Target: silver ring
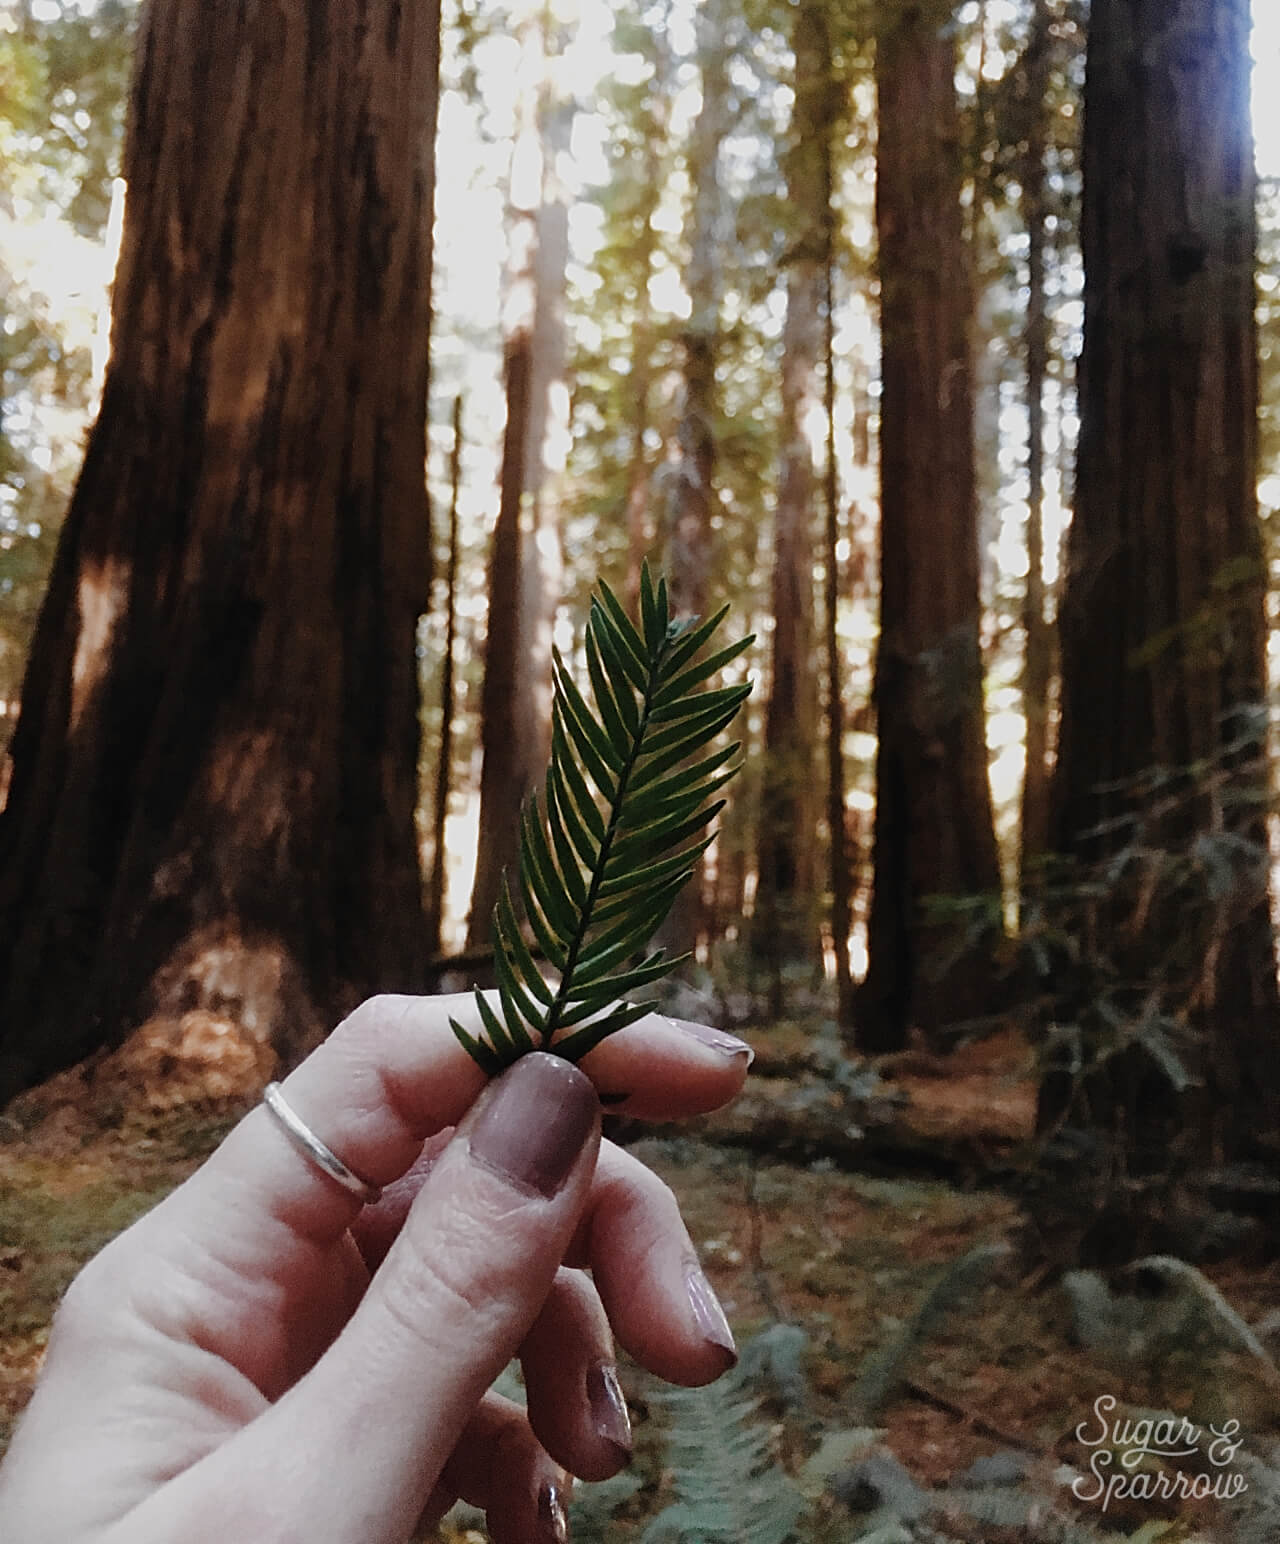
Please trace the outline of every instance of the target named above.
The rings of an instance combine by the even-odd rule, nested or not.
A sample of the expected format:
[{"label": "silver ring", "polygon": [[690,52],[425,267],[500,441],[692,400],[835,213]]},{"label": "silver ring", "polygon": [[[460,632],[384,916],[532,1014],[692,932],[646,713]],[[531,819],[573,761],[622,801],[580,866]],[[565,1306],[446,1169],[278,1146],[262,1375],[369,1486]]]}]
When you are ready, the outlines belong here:
[{"label": "silver ring", "polygon": [[300,1153],[345,1190],[366,1204],[376,1203],[381,1197],[381,1189],[361,1179],[307,1126],[287,1102],[278,1082],[271,1082],[265,1088],[263,1098],[268,1110]]}]

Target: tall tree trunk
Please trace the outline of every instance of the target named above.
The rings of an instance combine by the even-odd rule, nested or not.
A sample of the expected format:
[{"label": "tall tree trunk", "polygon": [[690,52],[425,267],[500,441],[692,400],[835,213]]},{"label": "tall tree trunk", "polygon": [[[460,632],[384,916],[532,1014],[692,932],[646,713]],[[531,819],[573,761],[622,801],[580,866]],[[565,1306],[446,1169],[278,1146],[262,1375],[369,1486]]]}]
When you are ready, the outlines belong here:
[{"label": "tall tree trunk", "polygon": [[962,155],[956,106],[950,6],[939,0],[895,0],[882,14],[876,61],[879,114],[877,197],[882,340],[881,523],[881,625],[874,686],[878,731],[874,890],[869,927],[869,968],[856,1002],[860,1045],[871,1052],[901,1047],[912,1025],[926,1033],[983,1011],[989,1002],[990,958],[983,940],[960,945],[929,911],[932,896],[990,906],[997,917],[1000,884],[987,767],[979,642],[979,581],[968,329],[970,306],[961,214]]},{"label": "tall tree trunk", "polygon": [[630,615],[640,617],[641,568],[653,542],[650,508],[652,472],[646,438],[650,422],[651,374],[647,353],[651,343],[647,300],[641,299],[642,313],[637,319],[630,380],[632,410],[631,445],[626,477],[625,514],[627,534],[627,561],[625,577],[625,598]]},{"label": "tall tree trunk", "polygon": [[[1061,613],[1062,715],[1053,812],[1054,846],[1089,861],[1127,840],[1122,823],[1141,801],[1134,780],[1155,765],[1183,775],[1173,815],[1158,821],[1150,837],[1168,844],[1242,836],[1253,843],[1265,873],[1267,776],[1262,742],[1235,753],[1240,709],[1257,711],[1266,699],[1264,594],[1266,573],[1256,498],[1257,366],[1254,312],[1255,211],[1249,100],[1249,0],[1094,0],[1089,36],[1085,112],[1083,248],[1085,295],[1076,504]],[[1193,1123],[1202,1152],[1238,1154],[1275,1129],[1280,1109],[1273,1078],[1279,1017],[1269,904],[1261,890],[1206,960],[1198,1016],[1208,1039],[1200,1069],[1207,1087],[1176,1097],[1167,1081],[1144,1074],[1094,1090],[1094,1110],[1111,1108],[1134,1166],[1167,1163],[1169,1138]],[[1232,772],[1235,798],[1218,798],[1196,773],[1211,764]]]},{"label": "tall tree trunk", "polygon": [[973,84],[974,96],[969,121],[969,142],[965,148],[967,160],[967,178],[971,192],[967,207],[965,239],[971,255],[971,265],[979,278],[983,267],[979,250],[983,240],[983,224],[990,191],[990,177],[984,156],[987,149],[995,140],[986,75],[989,54],[990,28],[988,0],[978,0],[975,27],[977,38],[977,60]]},{"label": "tall tree trunk", "polygon": [[854,1023],[854,987],[849,951],[853,920],[853,881],[846,796],[844,733],[843,664],[838,628],[840,585],[839,546],[839,477],[836,457],[835,316],[834,212],[832,206],[832,146],[828,140],[824,173],[827,192],[827,217],[824,270],[824,413],[826,428],[826,457],[824,473],[825,537],[824,547],[825,589],[824,635],[826,674],[827,815],[829,832],[829,882],[832,896],[831,923],[837,994],[837,1025],[848,1032]]},{"label": "tall tree trunk", "polygon": [[521,622],[521,662],[527,678],[521,694],[524,725],[521,742],[529,788],[539,784],[550,759],[553,629],[563,587],[563,555],[558,502],[570,434],[567,365],[566,293],[569,252],[569,197],[558,168],[570,152],[574,106],[559,98],[550,60],[536,107],[542,169],[534,257],[534,314],[528,437],[525,455],[525,503],[523,512],[527,537],[524,553]]},{"label": "tall tree trunk", "polygon": [[487,581],[487,617],[480,713],[482,761],[478,851],[469,911],[467,949],[481,949],[488,943],[492,913],[498,897],[502,871],[518,854],[520,809],[528,787],[527,763],[520,750],[520,715],[519,610],[522,598],[520,521],[531,370],[531,327],[522,325],[509,333],[504,346],[504,376],[507,406],[501,466],[499,510],[491,544]]},{"label": "tall tree trunk", "polygon": [[[959,30],[965,55],[977,46],[972,105],[965,111],[963,166],[965,244],[971,301],[968,322],[975,494],[979,558],[979,596],[983,608],[994,609],[998,577],[997,553],[1003,474],[1000,462],[1002,443],[1001,421],[1007,352],[1001,344],[1007,300],[1006,264],[989,213],[997,197],[995,166],[1001,147],[993,107],[996,91],[986,74],[993,47],[994,23],[986,0],[979,0],[974,28]],[[987,664],[997,647],[997,629],[986,630]]]},{"label": "tall tree trunk", "polygon": [[814,516],[818,485],[811,439],[821,399],[818,368],[823,340],[822,306],[830,223],[827,164],[839,98],[832,76],[832,58],[825,6],[808,0],[794,14],[795,100],[787,159],[787,195],[794,222],[782,346],[781,389],[781,473],[776,503],[771,606],[773,617],[770,696],[767,703],[753,953],[770,967],[775,1013],[782,1013],[782,965],[792,961],[818,962],[817,901],[818,864],[814,838],[820,790],[816,757],[817,701],[813,652],[813,574],[817,536]]},{"label": "tall tree trunk", "polygon": [[215,1009],[286,1056],[319,1036],[345,1004],[376,988],[413,989],[422,979],[425,945],[414,823],[418,737],[415,633],[430,576],[424,471],[438,7],[372,0],[358,12],[336,0],[242,8],[153,0],[140,23],[125,163],[130,196],[114,293],[113,348],[101,408],[72,501],[27,672],[9,801],[0,825],[0,1097],[114,1039],[146,1016]]},{"label": "tall tree trunk", "polygon": [[508,259],[503,315],[507,419],[500,482],[500,512],[493,539],[482,704],[482,765],[478,852],[468,922],[468,949],[486,945],[503,870],[514,868],[518,855],[520,807],[543,774],[550,752],[552,629],[561,587],[562,558],[553,480],[569,430],[564,310],[568,238],[568,205],[555,168],[560,155],[567,152],[572,113],[553,98],[546,47],[547,14],[542,6],[531,4],[519,26],[518,122],[512,149],[508,214]]},{"label": "tall tree trunk", "polygon": [[643,193],[637,217],[636,267],[636,312],[633,329],[629,395],[631,410],[631,450],[627,469],[625,508],[627,534],[626,601],[632,616],[640,616],[641,569],[656,537],[649,503],[653,483],[651,456],[646,440],[650,429],[653,388],[653,352],[655,344],[652,308],[648,288],[657,249],[657,234],[652,223],[662,191],[661,168],[656,135],[651,131],[645,136]]},{"label": "tall tree trunk", "polygon": [[1028,300],[1025,335],[1028,440],[1027,577],[1023,609],[1024,639],[1023,699],[1025,730],[1025,769],[1020,818],[1020,893],[1025,897],[1038,882],[1037,869],[1047,850],[1049,809],[1049,697],[1053,665],[1053,631],[1046,616],[1044,576],[1044,391],[1048,367],[1049,333],[1044,265],[1048,236],[1045,200],[1050,30],[1049,0],[1035,0],[1031,34],[1022,65],[1028,113],[1028,132],[1021,176],[1023,214],[1028,236]]},{"label": "tall tree trunk", "polygon": [[[693,196],[688,232],[689,258],[684,279],[692,310],[684,331],[683,400],[677,430],[677,463],[670,481],[672,491],[667,512],[667,574],[674,616],[705,615],[709,598],[716,447],[716,366],[719,347],[721,296],[719,273],[723,198],[719,177],[720,148],[729,126],[728,64],[731,54],[728,0],[706,0],[697,13],[697,48],[702,86],[701,105],[692,129],[688,157]],[[694,876],[676,900],[656,936],[670,952],[693,951],[704,928],[705,865],[700,861]]]},{"label": "tall tree trunk", "polygon": [[433,804],[432,864],[429,876],[427,910],[430,954],[435,958],[441,954],[447,864],[446,837],[450,789],[455,708],[455,652],[457,605],[457,575],[459,551],[458,512],[461,478],[463,398],[455,397],[452,421],[453,439],[450,456],[450,494],[445,585],[445,634],[441,680],[440,730]]},{"label": "tall tree trunk", "polygon": [[711,559],[716,442],[717,395],[715,377],[719,346],[721,297],[720,271],[723,204],[719,175],[720,147],[729,127],[727,0],[707,0],[697,15],[697,47],[702,86],[701,106],[693,125],[688,154],[693,197],[688,229],[689,257],[684,280],[691,307],[683,338],[684,366],[683,399],[677,430],[678,469],[671,480],[672,496],[668,519],[668,576],[674,615],[702,615],[706,610]]}]

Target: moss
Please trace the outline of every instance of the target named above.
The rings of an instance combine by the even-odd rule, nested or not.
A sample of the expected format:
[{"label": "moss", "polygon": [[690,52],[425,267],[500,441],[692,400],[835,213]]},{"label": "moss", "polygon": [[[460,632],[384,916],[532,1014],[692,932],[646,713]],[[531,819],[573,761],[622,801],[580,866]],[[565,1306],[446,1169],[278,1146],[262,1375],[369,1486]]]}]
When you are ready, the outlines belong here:
[{"label": "moss", "polygon": [[0,1178],[0,1255],[5,1263],[0,1272],[0,1322],[7,1334],[27,1335],[46,1326],[61,1295],[82,1265],[122,1230],[148,1210],[169,1188],[167,1184],[142,1190],[121,1187],[106,1179],[62,1194]]}]

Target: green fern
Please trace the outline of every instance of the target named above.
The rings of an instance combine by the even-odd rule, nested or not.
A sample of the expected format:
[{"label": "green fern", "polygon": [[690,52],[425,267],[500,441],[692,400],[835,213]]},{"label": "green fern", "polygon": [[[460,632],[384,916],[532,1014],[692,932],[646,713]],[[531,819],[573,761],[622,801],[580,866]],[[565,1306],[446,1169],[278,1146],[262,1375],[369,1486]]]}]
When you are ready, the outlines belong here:
[{"label": "green fern", "polygon": [[805,1498],[775,1458],[768,1428],[756,1421],[758,1401],[743,1394],[741,1379],[732,1374],[702,1388],[673,1390],[660,1398],[672,1417],[663,1466],[671,1473],[677,1498],[648,1523],[640,1544],[784,1544],[795,1537],[796,1525],[805,1507]]},{"label": "green fern", "polygon": [[898,1385],[912,1356],[918,1347],[954,1309],[987,1284],[992,1273],[1012,1252],[1007,1240],[976,1245],[947,1266],[935,1280],[914,1311],[886,1344],[872,1352],[864,1361],[852,1396],[852,1406],[860,1420],[869,1422],[887,1401]]},{"label": "green fern", "polygon": [[643,1486],[641,1477],[630,1470],[624,1470],[606,1480],[589,1484],[581,1482],[574,1484],[569,1507],[570,1535],[576,1544],[609,1544],[617,1539],[617,1514],[630,1503]]},{"label": "green fern", "polygon": [[666,582],[653,580],[646,564],[641,576],[641,627],[635,625],[604,581],[592,599],[585,653],[595,711],[555,653],[551,759],[542,800],[532,799],[522,813],[518,878],[524,915],[536,944],[560,979],[546,980],[522,931],[506,875],[494,914],[494,950],[500,1014],[480,992],[475,993],[484,1033],[477,1039],[452,1020],[455,1036],[483,1070],[494,1075],[529,1050],[544,1049],[575,1062],[610,1034],[641,1017],[648,1007],[627,1001],[628,994],[664,975],[686,956],[668,959],[663,950],[640,954],[713,837],[704,831],[726,801],[707,802],[734,774],[737,742],[689,764],[730,722],[752,687],[749,683],[699,691],[708,678],[750,646],[750,636],[706,656],[702,652],[729,608],[704,621],[670,618]]}]

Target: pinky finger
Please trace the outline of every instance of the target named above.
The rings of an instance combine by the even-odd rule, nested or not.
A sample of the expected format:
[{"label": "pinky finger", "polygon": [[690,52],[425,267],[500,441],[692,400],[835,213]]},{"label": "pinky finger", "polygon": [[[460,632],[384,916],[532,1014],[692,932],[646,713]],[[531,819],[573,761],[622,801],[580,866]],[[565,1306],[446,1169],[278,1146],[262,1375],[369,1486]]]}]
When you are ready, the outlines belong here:
[{"label": "pinky finger", "polygon": [[424,1520],[435,1523],[457,1497],[485,1511],[491,1544],[566,1544],[568,1536],[567,1508],[572,1481],[550,1457],[534,1435],[523,1410],[512,1402],[492,1394],[486,1396],[467,1426],[443,1472]]}]

